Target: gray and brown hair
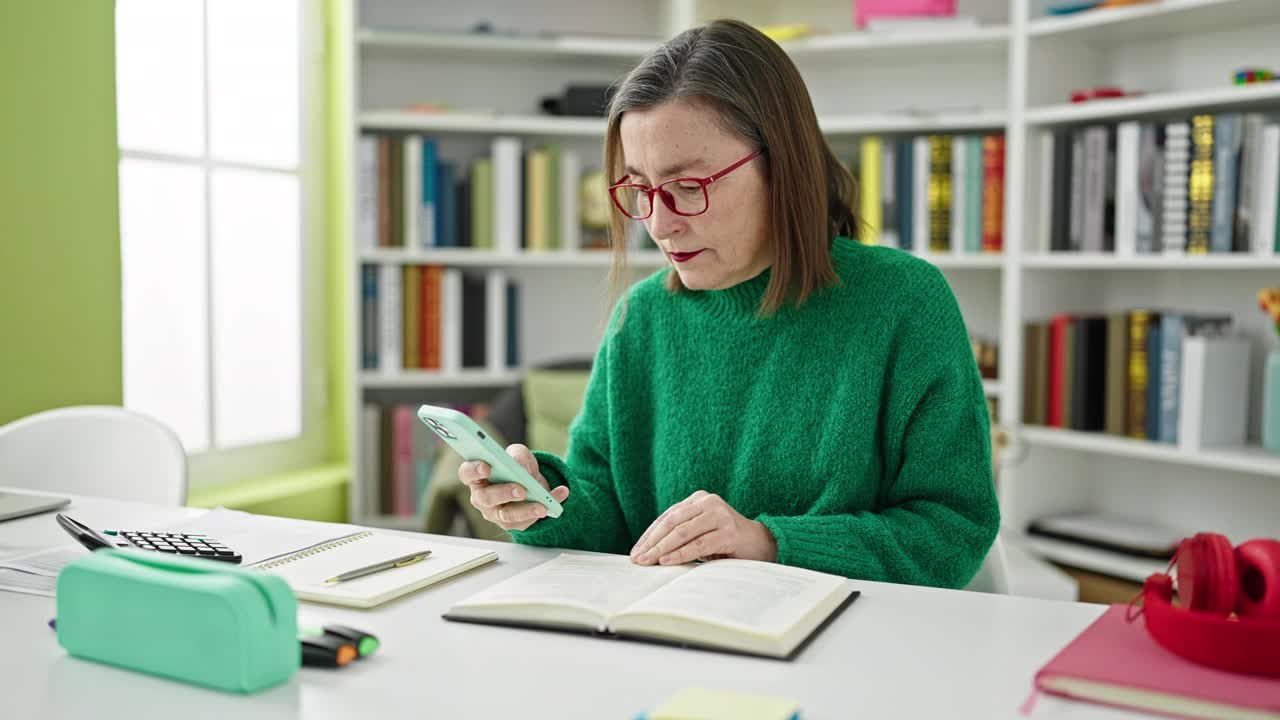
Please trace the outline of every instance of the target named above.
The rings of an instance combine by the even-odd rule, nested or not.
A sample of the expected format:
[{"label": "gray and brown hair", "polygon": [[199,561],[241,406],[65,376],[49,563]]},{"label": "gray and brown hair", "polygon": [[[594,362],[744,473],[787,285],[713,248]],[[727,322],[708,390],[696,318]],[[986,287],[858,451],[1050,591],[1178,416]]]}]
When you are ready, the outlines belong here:
[{"label": "gray and brown hair", "polygon": [[[820,130],[806,85],[792,60],[772,39],[742,21],[723,19],[684,32],[652,51],[618,84],[610,100],[604,152],[605,175],[610,183],[624,175],[620,128],[622,116],[630,110],[646,110],[675,99],[701,103],[713,111],[724,128],[763,153],[768,191],[767,218],[773,271],[759,310],[765,316],[775,313],[790,297],[798,306],[815,290],[838,282],[829,252],[835,235],[854,235],[858,226],[853,208],[855,187],[850,173],[837,159]],[[611,214],[611,243],[614,252],[612,276],[616,291],[625,273],[626,220],[617,212]],[[684,289],[676,273],[667,275],[668,288],[677,292]]]}]

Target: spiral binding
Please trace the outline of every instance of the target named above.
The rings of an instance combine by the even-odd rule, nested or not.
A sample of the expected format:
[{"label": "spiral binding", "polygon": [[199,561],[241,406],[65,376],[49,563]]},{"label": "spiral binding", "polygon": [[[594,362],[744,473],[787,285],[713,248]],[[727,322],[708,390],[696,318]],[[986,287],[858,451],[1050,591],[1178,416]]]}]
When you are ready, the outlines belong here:
[{"label": "spiral binding", "polygon": [[326,551],[373,535],[372,531],[367,531],[318,545],[310,547],[274,561],[257,566],[259,569],[268,570]]}]

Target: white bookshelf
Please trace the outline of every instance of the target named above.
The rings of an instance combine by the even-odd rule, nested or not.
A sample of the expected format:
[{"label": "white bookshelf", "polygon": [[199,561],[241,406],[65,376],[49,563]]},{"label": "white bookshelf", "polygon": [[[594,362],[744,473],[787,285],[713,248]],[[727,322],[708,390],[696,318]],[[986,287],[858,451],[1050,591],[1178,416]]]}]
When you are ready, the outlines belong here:
[{"label": "white bookshelf", "polygon": [[1007,25],[993,25],[955,31],[948,30],[883,33],[845,32],[818,35],[802,39],[780,42],[781,46],[794,58],[800,61],[824,57],[840,59],[877,57],[899,59],[917,57],[921,48],[927,46],[940,55],[960,55],[972,53],[1001,53],[1006,51],[1010,34]]},{"label": "white bookshelf", "polygon": [[[926,255],[950,280],[972,333],[999,339],[1001,380],[983,382],[1015,444],[1001,477],[1000,498],[1006,533],[1021,535],[1029,521],[1045,513],[1103,509],[1199,529],[1219,529],[1238,539],[1275,532],[1274,508],[1280,507],[1280,459],[1255,448],[1188,453],[1171,446],[1092,434],[1022,426],[1023,325],[1059,312],[1115,312],[1138,307],[1207,307],[1231,312],[1255,342],[1253,390],[1258,393],[1264,319],[1253,303],[1252,291],[1274,281],[1280,257],[1075,255],[1044,253],[1036,190],[1039,136],[1057,126],[1235,110],[1280,110],[1280,82],[1243,88],[1230,84],[1230,72],[1243,65],[1274,66],[1274,37],[1280,36],[1280,4],[1270,0],[1174,0],[1058,18],[1032,16],[1036,4],[1018,0],[960,0],[960,13],[977,15],[981,27],[949,34],[921,33],[891,35],[839,32],[785,43],[809,85],[821,126],[838,151],[865,134],[899,135],[1001,131],[1006,134],[1005,249],[1001,255]],[[757,23],[809,22],[832,28],[848,27],[848,3],[823,0],[736,3],[725,0],[666,0],[655,4],[554,0],[535,9],[515,4],[404,3],[393,0],[358,0],[352,70],[357,99],[350,118],[355,130],[425,132],[441,138],[442,153],[462,161],[486,149],[489,138],[502,134],[567,143],[598,156],[604,120],[537,115],[537,98],[560,91],[567,80],[608,83],[625,73],[659,38],[714,16],[736,15]],[[610,259],[594,252],[490,253],[468,250],[354,252],[353,283],[362,263],[416,263],[508,271],[527,292],[522,313],[522,350],[529,365],[556,358],[563,347],[585,355],[594,350],[607,310],[603,276]],[[355,414],[368,394],[493,390],[517,381],[519,370],[499,373],[361,372],[351,390]],[[1031,553],[1073,566],[1140,580],[1151,567],[1122,557],[1033,539],[1024,544]],[[1066,102],[1072,89],[1100,85],[1142,88],[1143,96],[1076,104]],[[395,110],[413,102],[440,100],[486,112],[430,115]],[[368,513],[357,481],[351,496],[356,522],[406,527],[406,520]],[[502,26],[527,28],[528,37],[460,33],[482,17]],[[658,254],[635,251],[629,264],[648,272],[665,262]],[[1252,408],[1249,437],[1257,443],[1258,409]]]},{"label": "white bookshelf", "polygon": [[1067,103],[1032,109],[1027,112],[1027,123],[1034,125],[1070,124],[1093,121],[1123,119],[1152,115],[1209,110],[1214,111],[1274,107],[1280,99],[1280,81],[1236,86],[1228,85],[1214,88],[1159,92],[1138,96],[1095,100],[1079,103]]},{"label": "white bookshelf", "polygon": [[396,111],[371,111],[361,113],[359,120],[361,128],[372,131],[385,130],[414,131],[428,133],[469,133],[487,135],[503,134],[581,137],[604,137],[605,125],[603,120],[547,116],[464,113],[443,113],[437,114]]},{"label": "white bookshelf", "polygon": [[[391,130],[433,133],[467,133],[485,135],[504,134],[602,138],[606,128],[603,120],[525,115],[450,113],[431,114],[384,110],[365,112],[360,115],[361,126],[369,130]],[[922,113],[877,114],[825,115],[819,117],[820,127],[829,134],[913,133],[1002,129],[1006,122],[1005,114],[997,112],[980,112],[974,113],[952,112]]]},{"label": "white bookshelf", "polygon": [[1039,270],[1159,270],[1199,271],[1280,269],[1280,256],[1262,257],[1241,253],[1235,256],[1193,255],[1144,255],[1118,256],[1112,253],[1043,253],[1022,256],[1021,263],[1024,268]]},{"label": "white bookshelf", "polygon": [[1119,40],[1129,42],[1189,33],[1235,28],[1256,22],[1275,22],[1276,8],[1274,0],[1164,0],[1159,2],[1103,9],[1098,11],[1055,17],[1037,18],[1028,23],[1028,34],[1035,38],[1063,37],[1090,42]]},{"label": "white bookshelf", "polygon": [[1022,429],[1022,439],[1045,446],[1074,450],[1098,455],[1140,459],[1159,463],[1183,465],[1221,471],[1256,475],[1280,479],[1280,456],[1266,451],[1259,447],[1250,447],[1189,451],[1170,444],[1125,438],[1104,434],[1025,425]]},{"label": "white bookshelf", "polygon": [[360,373],[360,381],[364,387],[371,389],[416,389],[505,387],[516,383],[520,377],[520,373],[514,370],[499,372],[480,370],[463,370],[454,372],[423,370],[402,370],[394,372],[385,372],[366,370]]},{"label": "white bookshelf", "polygon": [[1007,119],[1004,113],[996,111],[976,112],[944,112],[933,113],[922,112],[879,115],[844,115],[832,114],[819,116],[819,126],[826,134],[853,134],[860,135],[882,133],[898,133],[902,134],[1004,129]]},{"label": "white bookshelf", "polygon": [[[1274,284],[1280,260],[1277,255],[1137,255],[1048,253],[1038,186],[1040,138],[1057,127],[1116,123],[1131,119],[1162,121],[1200,112],[1280,112],[1280,83],[1235,86],[1231,76],[1238,67],[1271,65],[1275,35],[1280,32],[1280,4],[1263,0],[1165,0],[1153,3],[1056,17],[1033,17],[1034,3],[1012,2],[1010,142],[1006,179],[1013,190],[1006,203],[1006,226],[1020,229],[1024,241],[1007,247],[1005,323],[1002,334],[1003,409],[1014,439],[1001,487],[1002,516],[1007,532],[1021,533],[1035,517],[1060,512],[1103,511],[1163,524],[1182,531],[1217,530],[1237,541],[1276,532],[1275,508],[1280,506],[1280,457],[1258,448],[1260,409],[1254,401],[1249,408],[1248,446],[1189,452],[1172,445],[1101,434],[1022,425],[1024,359],[1022,355],[1024,323],[1044,320],[1056,313],[1114,313],[1136,308],[1198,309],[1232,313],[1238,330],[1250,339],[1252,371],[1248,378],[1250,398],[1261,395],[1261,364],[1274,341],[1253,296],[1257,289]],[[1027,546],[1055,562],[1138,581],[1165,565],[1031,537]],[[1143,94],[1074,104],[1067,101],[1072,90],[1112,85]]]},{"label": "white bookshelf", "polygon": [[515,59],[541,60],[548,57],[561,56],[584,59],[597,58],[611,58],[637,61],[660,43],[658,39],[646,40],[584,36],[548,35],[544,37],[532,37],[492,34],[465,34],[453,32],[412,32],[365,29],[357,33],[359,47],[365,52],[394,50],[436,54],[499,56]]},{"label": "white bookshelf", "polygon": [[1034,552],[1056,563],[1116,577],[1141,584],[1150,574],[1164,572],[1168,565],[1167,561],[1134,557],[1080,545],[1034,536],[1024,536],[1021,541]]},{"label": "white bookshelf", "polygon": [[[381,263],[443,265],[465,267],[521,268],[607,268],[612,262],[611,255],[604,251],[573,250],[529,251],[509,253],[459,248],[412,251],[396,250],[363,250],[358,254],[363,263]],[[666,264],[665,256],[656,251],[634,251],[628,254],[627,260],[628,266],[645,269],[654,269]]]}]

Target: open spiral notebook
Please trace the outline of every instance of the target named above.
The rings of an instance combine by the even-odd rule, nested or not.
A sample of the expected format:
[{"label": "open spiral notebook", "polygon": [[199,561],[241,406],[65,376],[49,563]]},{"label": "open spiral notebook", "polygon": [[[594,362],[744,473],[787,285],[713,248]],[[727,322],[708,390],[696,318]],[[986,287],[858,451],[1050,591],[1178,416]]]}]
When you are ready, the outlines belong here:
[{"label": "open spiral notebook", "polygon": [[[248,566],[283,577],[300,600],[362,608],[370,608],[497,559],[497,554],[491,551],[427,539],[412,538],[363,530],[256,563]],[[423,550],[430,550],[431,554],[423,560],[351,580],[326,584],[327,579],[358,568]]]}]

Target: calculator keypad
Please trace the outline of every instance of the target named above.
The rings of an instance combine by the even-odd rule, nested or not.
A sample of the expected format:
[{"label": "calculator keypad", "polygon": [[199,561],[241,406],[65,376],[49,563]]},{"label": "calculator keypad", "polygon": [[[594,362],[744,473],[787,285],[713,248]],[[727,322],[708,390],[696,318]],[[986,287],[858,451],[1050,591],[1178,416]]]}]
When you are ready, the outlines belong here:
[{"label": "calculator keypad", "polygon": [[142,549],[171,554],[177,554],[235,563],[240,563],[242,559],[240,555],[216,540],[207,536],[191,534],[158,532],[137,532],[127,531],[119,534],[132,545]]}]

